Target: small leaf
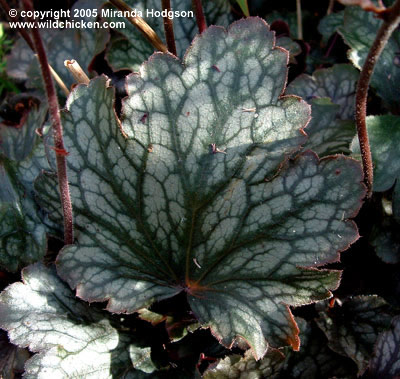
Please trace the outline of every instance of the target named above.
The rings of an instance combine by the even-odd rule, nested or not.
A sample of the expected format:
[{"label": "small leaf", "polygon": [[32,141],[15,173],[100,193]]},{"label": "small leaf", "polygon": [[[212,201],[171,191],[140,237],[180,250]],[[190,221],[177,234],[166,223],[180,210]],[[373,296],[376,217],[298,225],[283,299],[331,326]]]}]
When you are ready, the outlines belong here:
[{"label": "small leaf", "polygon": [[[113,94],[104,77],[93,79],[89,86],[77,86],[67,101],[68,112],[64,114],[65,142],[69,155],[71,193],[79,236],[77,245],[64,247],[57,260],[59,271],[81,298],[91,301],[108,300],[108,311],[130,313],[183,291],[187,293],[190,306],[204,327],[209,327],[223,344],[229,346],[238,335],[249,341],[258,360],[264,355],[268,342],[273,346],[292,345],[296,350],[299,346],[298,329],[287,305],[300,305],[327,298],[339,282],[341,272],[316,269],[320,265],[339,260],[339,254],[358,238],[357,228],[348,218],[358,213],[364,192],[360,165],[352,159],[337,157],[319,161],[314,154],[308,153],[291,162],[287,160],[305,141],[303,129],[309,119],[309,107],[297,97],[282,96],[287,74],[287,52],[274,47],[274,36],[259,18],[247,18],[232,25],[228,31],[212,26],[199,36],[185,56],[184,65],[168,54],[156,54],[142,66],[140,74],[129,76],[127,86],[128,97],[123,106],[123,137],[112,109]],[[48,209],[57,211],[59,205],[54,178],[44,175],[37,183],[37,189]]]},{"label": "small leaf", "polygon": [[375,348],[374,355],[370,361],[368,373],[370,377],[379,378],[396,378],[400,376],[400,316],[393,318],[390,330],[383,332],[378,338]]},{"label": "small leaf", "polygon": [[25,378],[50,377],[54,378],[81,377],[88,377],[107,378],[113,375],[119,375],[130,370],[135,371],[132,367],[150,373],[149,352],[148,348],[136,347],[130,336],[118,332],[101,313],[75,298],[71,290],[57,276],[54,269],[45,267],[40,264],[35,264],[23,270],[23,283],[15,283],[8,287],[0,296],[0,326],[9,332],[10,341],[21,347],[28,347],[33,352],[39,352],[26,363],[25,370]]},{"label": "small leaf", "polygon": [[342,306],[338,305],[319,312],[320,317],[317,321],[318,326],[322,329],[328,339],[328,346],[333,350],[340,354],[350,358],[358,365],[358,375],[360,375],[365,371],[379,333],[389,327],[391,318],[391,312],[389,306],[383,299],[376,296],[360,296],[344,300]]},{"label": "small leaf", "polygon": [[[369,50],[372,45],[378,30],[383,21],[370,12],[366,12],[358,7],[346,7],[344,15],[344,24],[338,29],[345,41],[351,48],[349,55],[350,59],[356,67],[360,69],[363,65],[367,56]],[[400,50],[400,32],[395,29],[380,57],[376,63],[373,75],[371,79],[371,86],[376,89],[377,93],[385,102],[390,109],[399,111],[400,86],[396,83],[400,83],[400,74],[398,53]]]},{"label": "small leaf", "polygon": [[357,368],[352,360],[336,353],[327,346],[327,339],[321,330],[317,327],[313,321],[307,322],[301,318],[297,318],[300,331],[301,340],[303,341],[299,352],[289,351],[286,357],[284,366],[280,373],[279,378],[299,378],[303,379],[316,378],[331,378],[335,377],[342,378],[351,378],[356,376]]},{"label": "small leaf", "polygon": [[303,97],[305,100],[309,101],[315,97],[329,97],[333,103],[340,105],[337,114],[338,118],[345,120],[354,120],[355,105],[354,107],[355,99],[356,83],[359,76],[358,72],[351,65],[345,64],[336,64],[332,68],[316,70],[312,76],[303,74],[296,78],[288,87],[286,91],[287,94],[292,94]]},{"label": "small leaf", "polygon": [[338,12],[332,13],[323,17],[320,21],[318,27],[318,32],[323,36],[322,40],[324,44],[328,43],[330,38],[338,29],[343,23],[344,11],[340,11]]},{"label": "small leaf", "polygon": [[384,218],[383,222],[375,223],[371,235],[370,242],[372,246],[374,246],[377,256],[385,262],[391,264],[395,264],[400,262],[400,239],[399,230],[400,224],[391,217],[388,216]]},{"label": "small leaf", "polygon": [[[394,185],[397,178],[400,178],[400,154],[398,146],[398,141],[400,141],[400,117],[392,115],[385,115],[381,116],[368,116],[366,120],[371,149],[372,157],[374,164],[374,191],[381,192],[388,190]],[[351,149],[355,155],[360,154],[358,138],[354,138]]]},{"label": "small leaf", "polygon": [[241,378],[276,378],[284,362],[284,356],[279,350],[269,349],[263,360],[256,361],[250,350],[246,351],[244,357],[237,355],[231,355],[221,360],[211,367],[207,369],[203,376],[204,379],[218,379]]}]

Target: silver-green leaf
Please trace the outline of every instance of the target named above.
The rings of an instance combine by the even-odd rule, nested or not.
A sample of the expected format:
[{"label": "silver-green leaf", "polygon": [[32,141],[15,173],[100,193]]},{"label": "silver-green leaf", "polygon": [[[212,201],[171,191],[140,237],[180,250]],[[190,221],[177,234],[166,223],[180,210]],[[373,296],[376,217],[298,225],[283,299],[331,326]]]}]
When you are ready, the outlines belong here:
[{"label": "silver-green leaf", "polygon": [[76,298],[68,286],[58,278],[54,268],[47,268],[41,264],[36,264],[23,269],[23,283],[15,283],[8,287],[0,296],[0,327],[8,331],[10,342],[21,347],[28,347],[33,352],[37,353],[25,365],[25,378],[67,378],[74,377],[97,378],[109,378],[129,372],[134,373],[136,369],[149,373],[156,368],[150,362],[150,354],[149,349],[136,346],[130,335],[119,332],[102,313]]},{"label": "silver-green leaf", "polygon": [[[303,130],[309,119],[309,107],[298,97],[282,96],[287,76],[287,52],[274,46],[274,35],[260,18],[249,18],[233,24],[228,31],[212,26],[195,39],[182,64],[169,54],[155,54],[142,66],[139,74],[131,75],[127,82],[128,96],[123,105],[122,132],[112,109],[113,94],[104,77],[93,79],[89,85],[76,87],[67,101],[68,112],[64,113],[65,143],[68,151],[69,175],[77,231],[77,245],[64,247],[57,260],[59,272],[77,292],[78,297],[91,301],[108,300],[108,311],[130,313],[183,291],[187,293],[191,308],[204,327],[209,327],[222,343],[229,346],[238,335],[248,340],[257,358],[263,357],[269,343],[273,346],[292,345],[296,350],[299,346],[298,329],[289,308],[329,297],[339,283],[340,271],[318,270],[317,266],[339,260],[339,253],[359,237],[354,223],[348,220],[358,212],[365,192],[360,166],[356,161],[342,157],[333,157],[321,161],[312,153],[303,154],[293,161],[288,160],[306,140]],[[36,183],[46,207],[55,211],[60,208],[54,179],[46,174]]]}]

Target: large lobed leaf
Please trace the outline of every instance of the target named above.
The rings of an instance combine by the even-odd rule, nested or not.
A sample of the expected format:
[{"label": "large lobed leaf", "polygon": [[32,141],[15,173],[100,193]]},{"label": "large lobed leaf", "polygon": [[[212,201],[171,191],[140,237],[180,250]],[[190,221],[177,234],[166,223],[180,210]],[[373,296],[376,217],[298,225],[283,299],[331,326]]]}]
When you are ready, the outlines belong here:
[{"label": "large lobed leaf", "polygon": [[[299,346],[298,329],[287,305],[305,304],[331,296],[329,290],[337,287],[341,272],[316,269],[320,265],[338,260],[338,254],[358,238],[357,227],[348,219],[357,213],[364,195],[360,165],[353,160],[339,156],[319,161],[313,153],[307,153],[289,162],[289,158],[306,139],[302,130],[309,120],[309,107],[299,98],[282,96],[287,74],[287,52],[274,47],[274,37],[262,20],[250,18],[233,24],[227,32],[223,28],[211,27],[197,38],[185,56],[184,65],[168,54],[157,54],[141,67],[141,74],[129,76],[127,87],[128,95],[123,108],[123,135],[112,109],[113,94],[104,77],[93,79],[89,86],[78,86],[67,101],[68,112],[64,114],[65,143],[69,152],[69,177],[78,233],[78,245],[64,247],[57,260],[59,274],[77,291],[77,296],[90,301],[107,300],[110,312],[131,312],[186,290],[191,308],[204,327],[209,327],[223,344],[230,345],[238,335],[249,341],[257,358],[263,357],[268,342],[273,346],[292,345],[296,350]],[[37,188],[48,208],[56,212],[59,206],[54,177],[46,175],[37,184]]]},{"label": "large lobed leaf", "polygon": [[0,296],[0,324],[1,328],[8,330],[10,341],[14,344],[23,347],[28,347],[33,352],[37,353],[25,365],[25,378],[68,378],[72,377],[99,378],[109,378],[123,374],[127,377],[141,378],[155,369],[150,359],[150,348],[137,346],[132,340],[132,336],[119,331],[98,311],[87,304],[75,298],[74,294],[66,284],[59,279],[54,268],[47,268],[41,264],[36,264],[23,269],[23,283],[15,283],[8,287]]}]

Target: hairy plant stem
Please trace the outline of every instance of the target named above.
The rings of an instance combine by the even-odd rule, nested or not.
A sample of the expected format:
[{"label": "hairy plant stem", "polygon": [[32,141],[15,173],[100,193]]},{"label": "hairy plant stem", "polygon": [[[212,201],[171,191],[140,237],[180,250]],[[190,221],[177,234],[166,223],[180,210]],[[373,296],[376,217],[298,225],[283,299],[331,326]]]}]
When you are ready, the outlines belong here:
[{"label": "hairy plant stem", "polygon": [[196,16],[196,20],[198,27],[200,35],[207,27],[202,5],[201,0],[192,0],[192,6]]},{"label": "hairy plant stem", "polygon": [[[146,22],[144,19],[138,16],[134,17],[129,15],[126,19],[137,28],[150,43],[158,50],[163,52],[167,52],[168,50],[156,33]],[[120,0],[109,0],[115,7],[123,12],[128,12],[133,14],[133,9],[128,6],[124,1]]]},{"label": "hairy plant stem", "polygon": [[397,0],[395,4],[391,7],[386,9],[380,16],[384,21],[379,29],[375,39],[370,49],[367,57],[361,71],[357,86],[356,95],[356,122],[364,173],[364,178],[367,188],[367,198],[371,198],[373,186],[373,166],[371,153],[366,125],[366,116],[368,89],[375,65],[380,55],[387,43],[392,33],[400,22],[400,0]]},{"label": "hairy plant stem", "polygon": [[[62,126],[60,117],[58,100],[48,63],[46,54],[42,40],[38,29],[33,28],[32,32],[34,47],[39,59],[43,79],[46,91],[50,115],[52,122],[54,138],[54,149],[56,153],[56,158],[58,181],[61,201],[64,219],[64,245],[72,244],[74,239],[73,234],[73,223],[72,206],[70,196],[67,171],[66,157],[67,153],[64,148]],[[25,10],[33,12],[32,0],[22,0]],[[35,19],[31,18],[31,22],[36,23]]]},{"label": "hairy plant stem", "polygon": [[[173,26],[173,20],[168,17],[163,17],[163,21],[165,33],[165,36],[169,52],[175,55],[176,56],[177,54],[175,40]],[[171,12],[171,7],[170,0],[161,0],[162,4],[162,9],[166,11],[167,15],[170,10]]]}]

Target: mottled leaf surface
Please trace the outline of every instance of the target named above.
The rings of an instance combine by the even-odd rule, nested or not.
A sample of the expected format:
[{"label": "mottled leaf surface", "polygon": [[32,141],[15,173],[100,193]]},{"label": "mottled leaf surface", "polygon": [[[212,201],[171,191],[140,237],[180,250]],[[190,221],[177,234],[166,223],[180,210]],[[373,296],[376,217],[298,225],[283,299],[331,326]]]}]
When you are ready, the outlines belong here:
[{"label": "mottled leaf surface", "polygon": [[354,122],[347,120],[341,120],[336,117],[340,106],[331,102],[329,98],[316,98],[311,100],[312,114],[312,118],[306,129],[306,131],[309,137],[303,149],[305,150],[309,149],[315,152],[321,157],[339,153],[350,154],[350,144],[353,139],[356,132]]},{"label": "mottled leaf surface", "polygon": [[14,272],[26,265],[40,260],[45,253],[47,245],[46,233],[49,229],[51,223],[46,223],[45,216],[34,200],[33,189],[33,181],[42,169],[48,167],[43,144],[34,130],[42,126],[46,113],[47,107],[43,105],[38,109],[32,109],[24,125],[20,128],[9,127],[0,124],[0,179],[1,183],[0,190],[0,266],[9,271]]},{"label": "mottled leaf surface", "polygon": [[30,358],[30,354],[26,349],[22,349],[15,346],[11,344],[8,340],[7,334],[0,330],[0,377],[3,379],[14,379],[17,375],[21,375],[24,370],[24,365],[26,361]]},{"label": "mottled leaf surface", "polygon": [[[348,218],[356,214],[364,195],[359,164],[351,159],[340,157],[319,161],[314,154],[308,153],[291,162],[286,161],[306,140],[302,129],[309,120],[309,107],[297,97],[282,97],[286,76],[287,53],[274,46],[274,37],[262,20],[251,18],[233,24],[227,33],[223,28],[212,27],[197,38],[185,57],[184,65],[168,54],[157,54],[141,67],[141,74],[129,76],[127,86],[128,96],[123,107],[123,137],[112,109],[113,95],[102,77],[92,80],[89,87],[79,86],[70,96],[64,121],[72,197],[77,226],[80,232],[77,245],[65,247],[57,259],[59,272],[84,300],[95,301],[108,300],[108,309],[113,312],[132,312],[184,290],[188,295],[191,308],[203,326],[208,327],[227,346],[239,335],[248,341],[259,359],[267,348],[266,338],[273,346],[291,345],[298,349],[297,327],[287,306],[304,304],[331,296],[329,290],[338,287],[340,272],[320,270],[315,266],[339,260],[338,254],[358,238],[356,227]],[[59,206],[52,176],[43,176],[36,186],[48,208],[56,210]]]},{"label": "mottled leaf surface", "polygon": [[[339,31],[345,41],[350,47],[349,58],[358,69],[363,66],[369,50],[372,45],[378,30],[383,21],[378,18],[371,12],[367,12],[358,7],[348,6],[344,12],[344,22]],[[398,84],[400,80],[400,69],[398,59],[398,53],[400,50],[400,31],[395,30],[392,35],[375,66],[374,73],[371,80],[371,86],[376,89],[377,93],[385,102],[390,109],[399,109],[400,88]]]},{"label": "mottled leaf surface", "polygon": [[303,379],[316,378],[352,378],[356,376],[357,368],[352,360],[336,353],[328,347],[326,338],[322,331],[317,327],[313,321],[308,322],[303,319],[297,318],[302,344],[299,352],[287,351],[285,362],[283,367],[279,373],[279,378],[283,379],[290,378],[299,378]]},{"label": "mottled leaf surface", "polygon": [[389,305],[381,298],[377,296],[359,296],[345,300],[341,306],[337,304],[332,308],[328,308],[319,312],[320,317],[317,321],[318,326],[323,330],[328,339],[328,346],[333,350],[340,354],[350,358],[358,365],[358,375],[362,374],[366,369],[379,333],[389,327],[392,316]]},{"label": "mottled leaf surface", "polygon": [[[110,45],[107,50],[107,59],[114,70],[123,69],[129,69],[133,71],[138,71],[142,63],[149,58],[154,51],[154,48],[132,24],[120,17],[111,17],[112,21],[124,22],[125,26],[116,30],[122,34],[126,39],[117,40]],[[198,30],[195,17],[177,17],[173,18],[174,34],[177,51],[177,55],[181,57],[192,41]],[[215,25],[228,26],[233,19],[230,14],[231,8],[230,4],[228,0],[204,0],[202,3],[205,17],[208,25]],[[147,10],[161,11],[161,3],[157,0],[143,0],[139,2],[128,2],[131,6],[139,12],[146,21],[154,30],[160,38],[164,40],[164,30],[162,17],[152,17],[151,14],[147,15]],[[173,11],[186,12],[193,11],[192,4],[190,1],[182,0],[174,0],[173,7]],[[109,6],[109,9],[116,9]]]},{"label": "mottled leaf surface", "polygon": [[319,33],[323,36],[322,41],[326,44],[328,43],[329,39],[338,29],[343,23],[343,21],[344,11],[340,11],[338,12],[332,13],[323,17],[320,21],[318,27],[318,29]]},{"label": "mottled leaf surface", "polygon": [[400,317],[398,316],[393,318],[391,328],[387,331],[383,332],[378,338],[375,348],[374,356],[372,358],[369,364],[369,368],[368,372],[371,377],[386,379],[396,378],[400,376]]},{"label": "mottled leaf surface", "polygon": [[316,97],[329,97],[332,102],[339,105],[337,113],[338,118],[345,120],[349,120],[354,119],[356,83],[359,75],[356,69],[347,64],[337,64],[330,68],[324,69],[316,70],[312,76],[303,74],[296,78],[287,88],[286,93],[300,96],[309,101]]},{"label": "mottled leaf surface", "polygon": [[[367,116],[367,129],[370,141],[372,157],[374,164],[374,191],[381,192],[388,190],[395,184],[396,179],[400,177],[400,152],[398,142],[400,139],[400,117],[392,115],[385,115],[381,116]],[[351,148],[354,154],[360,155],[359,143],[357,137],[353,141]]]},{"label": "mottled leaf surface", "polygon": [[243,357],[239,355],[231,355],[221,360],[212,367],[211,367],[204,373],[203,378],[206,379],[221,379],[242,378],[251,379],[272,378],[276,378],[278,373],[282,366],[284,361],[284,356],[279,350],[269,349],[267,353],[263,359],[256,361],[250,350],[247,351]]},{"label": "mottled leaf surface", "polygon": [[58,278],[54,268],[47,268],[41,264],[36,264],[23,269],[23,283],[15,283],[8,287],[0,296],[0,326],[7,331],[11,342],[19,347],[28,347],[33,352],[37,353],[25,365],[25,378],[65,378],[69,377],[110,378],[114,375],[126,374],[130,372],[134,374],[136,369],[149,373],[155,368],[150,362],[150,353],[149,348],[136,346],[132,340],[134,337],[117,331],[105,317],[98,311],[92,308],[88,304],[76,299],[70,288]]}]

